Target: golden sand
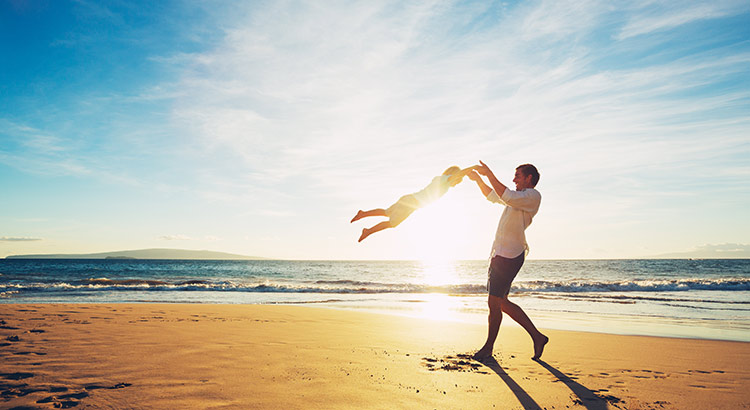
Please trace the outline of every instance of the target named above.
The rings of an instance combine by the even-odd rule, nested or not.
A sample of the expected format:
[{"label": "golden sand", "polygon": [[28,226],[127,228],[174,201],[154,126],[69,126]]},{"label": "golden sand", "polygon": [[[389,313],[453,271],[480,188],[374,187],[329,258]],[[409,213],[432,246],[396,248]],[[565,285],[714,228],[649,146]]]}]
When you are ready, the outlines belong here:
[{"label": "golden sand", "polygon": [[615,335],[545,330],[551,340],[540,362],[532,361],[532,343],[520,327],[502,327],[493,362],[480,363],[463,356],[483,344],[486,328],[473,324],[433,321],[313,307],[250,305],[154,304],[1,304],[0,313],[0,408],[46,408],[251,409],[424,409],[733,409],[750,408],[750,343]]}]

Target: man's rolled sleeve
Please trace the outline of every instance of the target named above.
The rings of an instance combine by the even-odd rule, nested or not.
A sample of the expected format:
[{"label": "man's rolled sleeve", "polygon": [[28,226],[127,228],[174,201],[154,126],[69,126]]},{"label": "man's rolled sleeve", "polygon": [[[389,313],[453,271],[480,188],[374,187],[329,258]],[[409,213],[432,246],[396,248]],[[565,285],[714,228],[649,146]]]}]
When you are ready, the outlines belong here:
[{"label": "man's rolled sleeve", "polygon": [[[541,198],[537,190],[529,189],[521,191],[515,191],[508,189],[506,189],[501,197],[499,198],[500,202],[514,208],[529,212],[536,212],[539,206]],[[493,191],[495,197],[499,196]]]},{"label": "man's rolled sleeve", "polygon": [[[489,201],[497,203],[506,204],[496,192],[494,188],[486,197]],[[507,193],[507,188],[506,191]]]}]

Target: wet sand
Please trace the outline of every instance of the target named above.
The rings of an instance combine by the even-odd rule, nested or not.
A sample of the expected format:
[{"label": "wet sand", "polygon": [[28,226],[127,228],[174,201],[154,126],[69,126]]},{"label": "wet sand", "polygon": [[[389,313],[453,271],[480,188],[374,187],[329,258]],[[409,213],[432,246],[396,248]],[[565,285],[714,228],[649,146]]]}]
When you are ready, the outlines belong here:
[{"label": "wet sand", "polygon": [[545,330],[551,339],[540,362],[531,360],[532,342],[519,327],[502,326],[494,360],[479,363],[465,356],[483,343],[486,329],[480,325],[414,319],[367,313],[297,306],[175,304],[0,304],[0,408],[50,408],[311,409],[392,408],[459,409],[729,409],[750,408],[750,343],[616,335]]}]

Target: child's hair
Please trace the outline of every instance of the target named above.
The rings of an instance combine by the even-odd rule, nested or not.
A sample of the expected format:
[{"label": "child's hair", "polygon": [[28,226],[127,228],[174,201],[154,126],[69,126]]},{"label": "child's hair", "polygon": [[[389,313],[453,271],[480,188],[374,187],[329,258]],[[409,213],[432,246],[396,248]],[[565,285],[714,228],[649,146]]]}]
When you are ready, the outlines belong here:
[{"label": "child's hair", "polygon": [[451,166],[444,171],[442,175],[452,175],[460,171],[461,169],[460,167],[456,166]]}]

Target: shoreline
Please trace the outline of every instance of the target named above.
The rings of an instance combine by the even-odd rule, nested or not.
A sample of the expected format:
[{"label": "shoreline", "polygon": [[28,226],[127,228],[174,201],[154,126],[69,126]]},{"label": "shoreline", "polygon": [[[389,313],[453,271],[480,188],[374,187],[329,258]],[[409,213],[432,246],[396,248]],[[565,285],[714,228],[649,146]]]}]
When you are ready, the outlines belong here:
[{"label": "shoreline", "polygon": [[488,408],[638,408],[739,408],[750,406],[750,343],[740,342],[545,330],[551,340],[540,362],[531,360],[531,343],[522,328],[502,326],[496,349],[495,361],[482,364],[461,356],[476,349],[484,340],[486,327],[474,324],[428,320],[315,306],[144,303],[132,304],[5,304],[0,304],[0,355],[4,364],[0,379],[3,407],[28,406],[39,408],[79,404],[120,408]]},{"label": "shoreline", "polygon": [[[696,326],[695,320],[664,318],[653,320],[636,316],[618,315],[599,313],[537,311],[527,308],[527,312],[537,327],[554,330],[625,336],[657,337],[694,340],[728,341],[750,343],[750,333],[740,329],[710,328]],[[439,303],[433,305],[429,300],[424,302],[421,307],[402,307],[389,305],[386,307],[342,300],[272,302],[262,303],[217,303],[213,301],[161,300],[92,302],[86,301],[6,301],[0,300],[0,305],[59,305],[63,304],[78,305],[125,305],[129,304],[138,305],[160,304],[171,305],[185,305],[276,306],[286,306],[315,307],[327,309],[383,315],[419,320],[433,320],[485,326],[487,311],[469,312],[450,311]],[[502,323],[504,327],[520,327],[507,316]]]}]

